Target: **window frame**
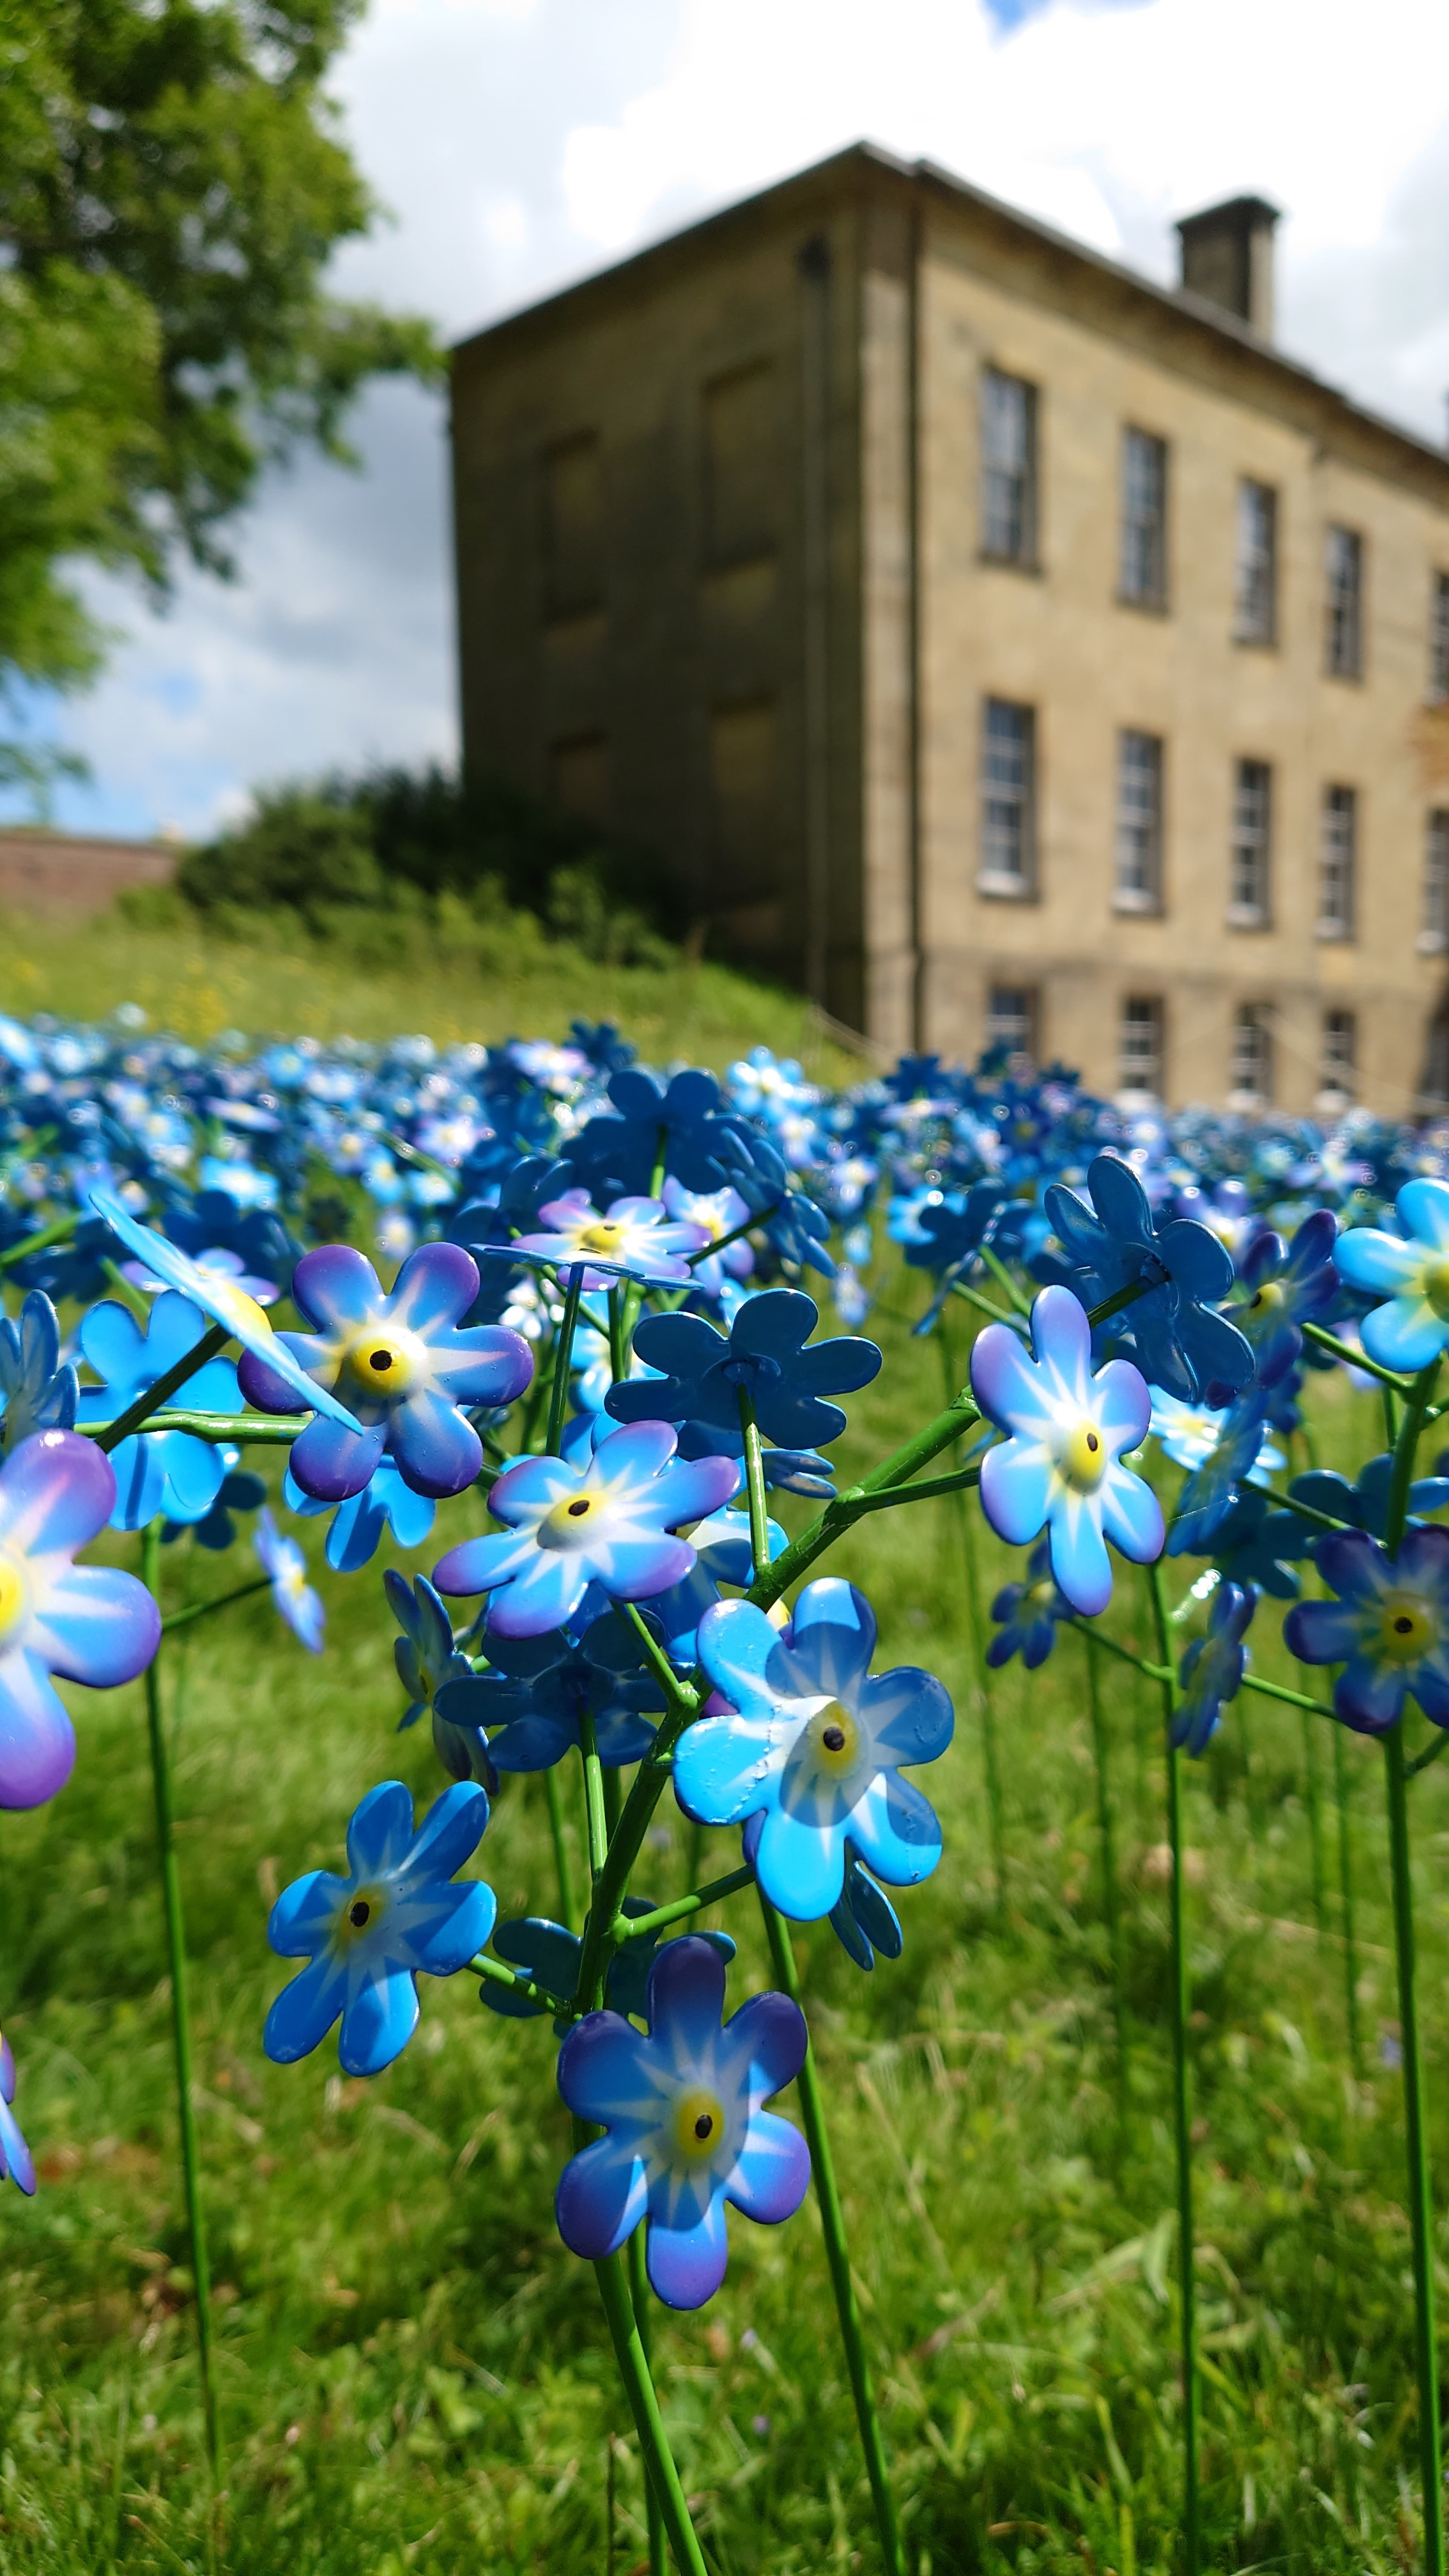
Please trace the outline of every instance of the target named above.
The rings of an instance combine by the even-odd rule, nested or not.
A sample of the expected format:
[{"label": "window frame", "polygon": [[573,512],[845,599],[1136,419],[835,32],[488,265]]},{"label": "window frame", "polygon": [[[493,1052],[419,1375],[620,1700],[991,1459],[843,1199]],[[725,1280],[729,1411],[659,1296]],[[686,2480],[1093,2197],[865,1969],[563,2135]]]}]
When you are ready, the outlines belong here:
[{"label": "window frame", "polygon": [[[1166,1043],[1166,1015],[1164,999],[1161,995],[1127,993],[1120,998],[1118,1013],[1118,1091],[1161,1100],[1165,1091]],[[1129,1049],[1128,1034],[1133,1028],[1151,1030],[1153,1040],[1151,1057],[1138,1059],[1138,1066],[1149,1061],[1155,1078],[1150,1084],[1129,1079],[1129,1068],[1134,1060],[1133,1050]]]},{"label": "window frame", "polygon": [[[1030,1066],[1038,1060],[1038,1039],[1040,996],[1035,985],[1006,986],[993,983],[988,986],[984,1031],[987,1047],[1008,1044],[1012,1066],[1023,1060]],[[1021,1034],[1014,1046],[1006,1035],[997,1006],[998,1001],[1009,996],[1021,1005],[1020,1011],[1013,1016],[1012,1024]]]},{"label": "window frame", "polygon": [[1433,706],[1449,703],[1449,572],[1436,567],[1431,572],[1428,669],[1426,703]]},{"label": "window frame", "polygon": [[[1365,671],[1365,639],[1366,547],[1362,533],[1339,522],[1328,522],[1324,533],[1324,617],[1323,676],[1353,684],[1362,684]],[[1335,594],[1334,551],[1341,543],[1344,563],[1352,563],[1351,622],[1345,625],[1346,643],[1341,641],[1339,620],[1347,615]]]},{"label": "window frame", "polygon": [[[1275,1093],[1275,1035],[1272,1003],[1259,1000],[1239,1003],[1234,1010],[1229,1071],[1228,1105],[1263,1110],[1273,1105]],[[1247,1066],[1241,1042],[1252,1037],[1255,1067],[1265,1078],[1259,1082],[1240,1078]]]},{"label": "window frame", "polygon": [[[1118,728],[1114,807],[1114,856],[1113,911],[1137,915],[1160,915],[1164,908],[1163,885],[1164,874],[1166,738],[1137,727],[1124,726]],[[1147,765],[1153,780],[1152,818],[1147,826],[1146,884],[1138,886],[1127,881],[1124,875],[1124,833],[1133,828],[1126,817],[1125,796],[1128,745],[1149,746],[1154,756]]]},{"label": "window frame", "polygon": [[[996,900],[1031,901],[1038,893],[1037,835],[1038,767],[1037,711],[1034,705],[988,693],[981,700],[977,828],[978,862],[975,883],[977,894]],[[992,717],[996,710],[1023,719],[1019,738],[1023,754],[1020,785],[991,777]],[[994,791],[999,802],[1014,796],[1018,809],[1017,842],[1021,864],[1019,870],[1009,872],[991,865],[993,825],[989,813]]]},{"label": "window frame", "polygon": [[1426,816],[1424,877],[1422,891],[1421,926],[1414,945],[1419,955],[1440,955],[1449,949],[1449,807],[1430,808]]},{"label": "window frame", "polygon": [[[1169,605],[1169,446],[1166,437],[1131,423],[1123,424],[1119,459],[1118,604],[1150,614],[1167,615]],[[1156,459],[1155,513],[1150,519],[1131,507],[1131,460],[1138,454]],[[1147,577],[1139,585],[1132,569],[1131,531],[1144,526],[1149,529]]]},{"label": "window frame", "polygon": [[[1330,944],[1353,944],[1356,939],[1357,888],[1360,860],[1361,832],[1359,789],[1345,782],[1326,782],[1320,799],[1316,939]],[[1335,913],[1327,908],[1327,900],[1336,870],[1340,870],[1347,889],[1347,905]],[[1348,828],[1346,849],[1336,852],[1330,850],[1330,821],[1333,816],[1347,816]]]},{"label": "window frame", "polygon": [[[1357,1096],[1358,1061],[1357,1056],[1358,1028],[1356,1011],[1340,1005],[1332,1005],[1322,1011],[1320,1029],[1320,1088],[1318,1098],[1319,1104],[1340,1103],[1350,1106]],[[1344,1032],[1348,1035],[1346,1049],[1334,1049],[1333,1037]]]},{"label": "window frame", "polygon": [[[1274,780],[1272,763],[1250,755],[1237,755],[1234,761],[1232,823],[1230,838],[1230,886],[1226,920],[1229,928],[1241,931],[1266,930],[1272,926],[1273,870]],[[1262,791],[1262,810],[1258,833],[1259,893],[1254,897],[1243,891],[1248,879],[1242,863],[1249,846],[1249,827],[1244,822],[1244,799],[1251,772]]]},{"label": "window frame", "polygon": [[[1249,475],[1240,475],[1235,520],[1233,641],[1244,647],[1274,650],[1278,643],[1278,536],[1279,494],[1277,488]],[[1245,541],[1245,505],[1252,495],[1266,503],[1266,546],[1252,555]],[[1266,613],[1256,618],[1251,614],[1248,598],[1256,570],[1266,589]]]},{"label": "window frame", "polygon": [[[984,563],[1030,572],[1039,571],[1039,451],[1038,428],[1039,387],[1031,380],[990,362],[981,369],[978,410],[980,557]],[[1008,389],[1022,397],[1023,459],[1018,467],[1001,466],[990,454],[990,429],[994,388]],[[1015,476],[1019,483],[1019,534],[1014,546],[993,543],[991,493],[993,476]]]}]

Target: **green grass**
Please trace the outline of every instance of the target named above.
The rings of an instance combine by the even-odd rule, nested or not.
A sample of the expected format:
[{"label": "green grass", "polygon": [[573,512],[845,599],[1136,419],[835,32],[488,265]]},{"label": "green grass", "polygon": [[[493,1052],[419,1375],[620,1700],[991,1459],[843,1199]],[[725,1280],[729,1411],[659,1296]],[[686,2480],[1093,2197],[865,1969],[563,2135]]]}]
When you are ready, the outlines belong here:
[{"label": "green grass", "polygon": [[[334,1861],[356,1796],[390,1774],[430,1796],[440,1781],[424,1728],[401,1738],[379,1564],[346,1582],[328,1577],[329,1649],[315,1664],[252,1602],[197,1627],[186,1659],[168,1647],[227,2473],[218,2563],[254,2576],[600,2576],[644,2563],[641,2481],[591,2275],[557,2240],[551,2194],[569,2147],[548,2026],[492,2018],[466,1977],[426,1988],[420,2036],[380,2082],[342,2081],[331,2045],[290,2071],[263,2060],[260,2021],[284,1973],[262,1938],[268,1899],[302,1868]],[[958,1738],[927,1784],[947,1826],[938,1876],[901,1903],[906,1955],[863,1978],[821,1925],[796,1938],[916,2576],[1172,2570],[1179,2473],[1160,1710],[1126,1666],[1104,1676],[1127,1984],[1127,2065],[1117,2063],[1081,1643],[1068,1636],[1038,1676],[1011,1667],[994,1691],[1006,1797],[1007,1905],[996,1913],[956,1506],[941,1502],[867,1521],[831,1561],[869,1586],[888,1660],[931,1665],[956,1696]],[[1209,2568],[1393,2576],[1414,2565],[1411,2309],[1400,2121],[1379,1753],[1348,1738],[1365,2080],[1348,2071],[1329,1726],[1313,1722],[1325,1886],[1316,1926],[1305,1739],[1296,1715],[1245,1699],[1186,1783]],[[141,1692],[77,1697],[81,1754],[73,1784],[48,1810],[6,1819],[1,1996],[44,2183],[34,2205],[4,2194],[7,2295],[0,2319],[0,2572],[203,2569],[206,2510]],[[811,2203],[779,2232],[733,2218],[727,2286],[698,2318],[657,2313],[657,2374],[686,2485],[718,2576],[806,2576],[880,2566]],[[1439,2205],[1449,2187],[1449,1764],[1412,1790]],[[886,1371],[855,1407],[841,1462],[849,1474],[936,1408],[939,1360],[885,1313]],[[541,1782],[506,1782],[479,1859],[507,1914],[553,1906]],[[1359,1457],[1377,1435],[1369,1402],[1333,1387],[1318,1396],[1325,1460]],[[685,1885],[684,1830],[667,1805],[647,1853],[646,1889],[661,1899]],[[763,1942],[748,1899],[732,1901],[736,1999],[766,1982]],[[1145,1582],[1123,1568],[1107,1626],[1146,1645]],[[168,1551],[167,1586],[228,1587],[228,1566]],[[482,1522],[473,1496],[440,1512],[438,1541]],[[606,2554],[606,2458],[617,2436],[615,2559]],[[716,1835],[705,1873],[731,1866],[734,1836]],[[988,1597],[1007,1559],[983,1531]],[[895,1283],[888,1301],[916,1310],[921,1283]],[[1262,1668],[1286,1668],[1263,1617]]]},{"label": "green grass", "polygon": [[98,1022],[125,1001],[140,1004],[153,1024],[198,1045],[225,1031],[374,1039],[422,1029],[441,1044],[518,1036],[564,1038],[573,1017],[619,1021],[646,1060],[663,1064],[680,1055],[719,1068],[754,1043],[803,1059],[813,1078],[837,1083],[860,1077],[862,1065],[823,1037],[800,996],[758,985],[720,965],[680,960],[667,968],[602,966],[565,942],[546,942],[527,915],[494,934],[479,934],[460,912],[459,940],[438,942],[404,918],[369,917],[358,932],[372,947],[370,962],[292,930],[287,940],[223,941],[197,927],[141,928],[119,911],[76,922],[12,912],[0,922],[0,1010]]}]

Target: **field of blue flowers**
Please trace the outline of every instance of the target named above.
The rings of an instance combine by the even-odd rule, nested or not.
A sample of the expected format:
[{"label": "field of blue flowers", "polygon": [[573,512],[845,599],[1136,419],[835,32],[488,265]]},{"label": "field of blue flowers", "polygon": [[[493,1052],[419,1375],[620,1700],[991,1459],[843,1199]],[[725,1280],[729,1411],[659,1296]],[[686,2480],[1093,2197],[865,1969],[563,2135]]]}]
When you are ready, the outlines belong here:
[{"label": "field of blue flowers", "polygon": [[4,1817],[0,2569],[591,2570],[797,2576],[811,2570],[1440,2570],[1436,2283],[1444,2249],[1449,1930],[1437,1863],[1449,1844],[1449,1477],[1438,1476],[1439,1357],[1449,1341],[1449,1136],[1347,1115],[1336,1128],[1125,1112],[1048,1073],[917,1060],[834,1093],[759,1048],[723,1076],[643,1069],[615,1030],[578,1023],[562,1043],[181,1043],[126,1011],[101,1026],[0,1020],[0,1796]]}]

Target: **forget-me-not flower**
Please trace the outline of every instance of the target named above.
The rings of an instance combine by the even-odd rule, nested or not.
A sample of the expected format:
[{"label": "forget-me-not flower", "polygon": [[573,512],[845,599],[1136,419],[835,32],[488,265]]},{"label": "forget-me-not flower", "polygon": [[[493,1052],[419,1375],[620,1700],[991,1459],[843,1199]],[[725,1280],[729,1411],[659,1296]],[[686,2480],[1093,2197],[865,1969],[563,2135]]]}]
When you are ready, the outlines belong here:
[{"label": "forget-me-not flower", "polygon": [[50,1676],[104,1688],[132,1680],[150,1663],[160,1639],[159,1613],[147,1588],[124,1570],[73,1565],[74,1554],[105,1527],[116,1498],[111,1460],[78,1432],[56,1429],[30,1435],[0,1465],[0,1808],[29,1808],[52,1798],[69,1777],[75,1758],[75,1731]]},{"label": "forget-me-not flower", "polygon": [[656,1285],[689,1285],[691,1276],[686,1255],[705,1249],[710,1237],[704,1225],[670,1217],[662,1201],[648,1197],[618,1197],[603,1212],[593,1205],[586,1189],[575,1189],[540,1209],[545,1230],[520,1236],[510,1253],[553,1265],[565,1277],[581,1267],[583,1290],[597,1292],[626,1277]]},{"label": "forget-me-not flower", "polygon": [[[190,1299],[168,1289],[158,1297],[143,1328],[127,1308],[108,1299],[90,1308],[81,1321],[79,1337],[82,1356],[104,1385],[79,1392],[80,1424],[117,1418],[204,1338],[206,1317]],[[220,1446],[174,1430],[131,1434],[110,1454],[118,1492],[111,1525],[124,1530],[140,1529],[159,1514],[182,1526],[202,1520],[213,1508],[228,1470]],[[235,1415],[240,1405],[237,1370],[232,1362],[213,1356],[178,1387],[171,1403],[189,1410]]]},{"label": "forget-me-not flower", "polygon": [[326,1613],[320,1598],[307,1581],[306,1559],[296,1542],[279,1531],[269,1508],[262,1509],[253,1542],[258,1559],[271,1584],[273,1602],[283,1620],[309,1651],[315,1654],[322,1652]]},{"label": "forget-me-not flower", "polygon": [[489,1633],[485,1641],[490,1668],[447,1677],[435,1700],[438,1716],[455,1728],[498,1730],[486,1736],[489,1758],[499,1772],[534,1772],[552,1767],[567,1751],[580,1747],[583,1716],[593,1719],[596,1747],[604,1767],[615,1768],[639,1761],[649,1749],[664,1702],[659,1683],[643,1664],[637,1637],[616,1616],[607,1615],[591,1624],[576,1647],[562,1632],[516,1638]]},{"label": "forget-me-not flower", "polygon": [[1230,1309],[1232,1319],[1253,1347],[1258,1385],[1266,1389],[1275,1386],[1294,1366],[1303,1350],[1303,1323],[1321,1320],[1336,1295],[1339,1282],[1334,1256],[1338,1236],[1334,1216],[1325,1209],[1316,1209],[1300,1225],[1288,1245],[1278,1233],[1266,1229],[1255,1238],[1242,1258],[1240,1274],[1246,1295]]},{"label": "forget-me-not flower", "polygon": [[645,1317],[634,1331],[634,1352],[662,1377],[624,1382],[610,1389],[605,1408],[620,1421],[661,1420],[702,1426],[722,1451],[740,1454],[740,1392],[750,1398],[762,1436],[792,1450],[813,1450],[840,1437],[848,1419],[841,1407],[824,1399],[835,1393],[856,1391],[873,1380],[882,1365],[879,1347],[863,1337],[837,1336],[813,1345],[808,1340],[820,1318],[815,1301],[802,1290],[770,1289],[744,1301],[725,1336],[703,1317],[683,1312]]},{"label": "forget-me-not flower", "polygon": [[12,2180],[26,2196],[33,2196],[37,2185],[33,2157],[13,2111],[17,2080],[14,2055],[7,2037],[0,2037],[0,2180]]},{"label": "forget-me-not flower", "polygon": [[1414,1178],[1398,1191],[1395,1207],[1402,1238],[1374,1228],[1354,1227],[1339,1237],[1334,1257],[1339,1274],[1351,1287],[1382,1295],[1388,1301],[1374,1308],[1360,1325],[1363,1350],[1382,1367],[1413,1374],[1423,1369],[1449,1346],[1449,1184],[1435,1178]]},{"label": "forget-me-not flower", "polygon": [[61,1363],[59,1327],[55,1308],[43,1291],[32,1288],[24,1298],[18,1322],[0,1316],[0,1402],[4,1402],[0,1436],[7,1451],[31,1434],[44,1428],[73,1428],[77,1413],[78,1383],[74,1363]]},{"label": "forget-me-not flower", "polygon": [[1336,1715],[1356,1730],[1380,1735],[1400,1720],[1406,1698],[1412,1695],[1434,1725],[1449,1726],[1449,1530],[1431,1524],[1407,1531],[1395,1558],[1366,1533],[1332,1533],[1316,1549],[1316,1565],[1337,1599],[1297,1602],[1284,1623],[1284,1642],[1302,1663],[1344,1665],[1333,1692]]},{"label": "forget-me-not flower", "polygon": [[332,1512],[325,1544],[326,1561],[336,1572],[352,1572],[371,1561],[385,1532],[389,1531],[400,1548],[411,1549],[421,1546],[431,1534],[437,1510],[433,1499],[406,1486],[392,1458],[384,1457],[361,1492],[335,1505],[303,1493],[288,1468],[283,1481],[283,1498],[288,1509],[300,1517],[315,1517]]},{"label": "forget-me-not flower", "polygon": [[1114,1338],[1129,1338],[1139,1367],[1150,1382],[1191,1401],[1218,1385],[1230,1396],[1246,1385],[1253,1373],[1253,1353],[1236,1326],[1214,1310],[1234,1285],[1232,1256],[1207,1228],[1191,1219],[1171,1219],[1159,1228],[1148,1195],[1132,1166],[1116,1154],[1096,1155],[1087,1172],[1091,1206],[1063,1184],[1052,1183],[1046,1193],[1047,1214],[1066,1251],[1072,1286],[1088,1309],[1105,1302],[1131,1285],[1143,1291],[1111,1321]]},{"label": "forget-me-not flower", "polygon": [[1196,1757],[1204,1753],[1220,1722],[1222,1707],[1233,1700],[1241,1684],[1246,1662],[1243,1640],[1256,1608],[1256,1594],[1229,1580],[1220,1583],[1212,1599],[1206,1635],[1190,1643],[1181,1661],[1180,1678],[1183,1695],[1173,1716],[1171,1743]]}]

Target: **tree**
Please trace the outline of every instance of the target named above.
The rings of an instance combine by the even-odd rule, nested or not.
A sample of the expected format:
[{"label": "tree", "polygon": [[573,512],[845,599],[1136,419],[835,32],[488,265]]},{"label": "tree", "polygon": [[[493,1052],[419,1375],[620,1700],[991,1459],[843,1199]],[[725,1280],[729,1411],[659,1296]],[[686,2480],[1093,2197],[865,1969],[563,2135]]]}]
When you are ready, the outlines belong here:
[{"label": "tree", "polygon": [[323,276],[332,248],[367,231],[378,210],[343,142],[323,79],[360,7],[356,0],[0,0],[0,698],[27,681],[74,686],[97,668],[103,641],[66,575],[77,559],[137,570],[156,593],[164,592],[179,554],[227,574],[224,526],[250,495],[264,461],[308,440],[346,461],[341,422],[357,388],[377,371],[435,373],[436,346],[425,322],[330,297]]}]

